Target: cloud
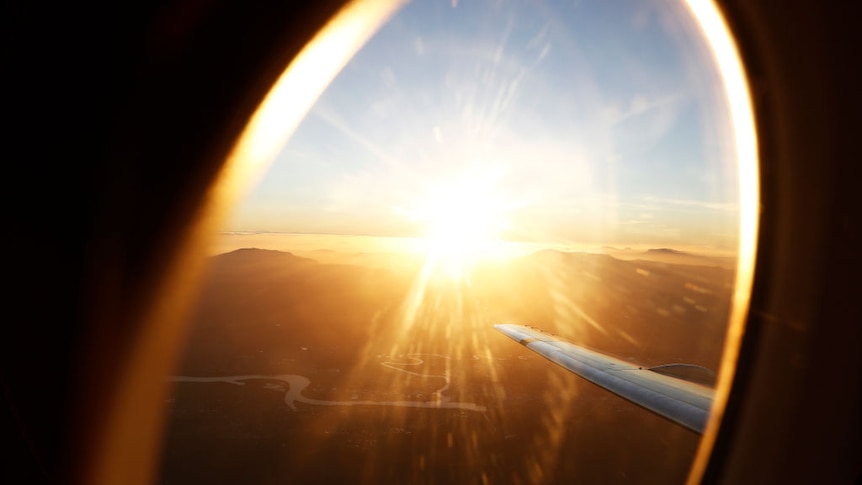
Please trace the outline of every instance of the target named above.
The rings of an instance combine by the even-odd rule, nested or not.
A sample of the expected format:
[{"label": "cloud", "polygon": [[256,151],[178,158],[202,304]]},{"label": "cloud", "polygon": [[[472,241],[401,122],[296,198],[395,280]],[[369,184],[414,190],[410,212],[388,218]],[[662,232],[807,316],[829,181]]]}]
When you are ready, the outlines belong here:
[{"label": "cloud", "polygon": [[609,105],[604,109],[609,124],[616,125],[643,114],[653,111],[658,111],[669,114],[674,120],[678,110],[675,105],[685,97],[685,93],[680,92],[651,97],[642,93],[637,93],[630,97],[625,110],[621,110],[619,103]]},{"label": "cloud", "polygon": [[734,212],[738,211],[738,206],[736,203],[683,199],[661,198],[652,196],[648,196],[643,199],[647,203],[656,204],[662,206],[672,206],[689,208],[701,210],[707,210],[721,212]]}]

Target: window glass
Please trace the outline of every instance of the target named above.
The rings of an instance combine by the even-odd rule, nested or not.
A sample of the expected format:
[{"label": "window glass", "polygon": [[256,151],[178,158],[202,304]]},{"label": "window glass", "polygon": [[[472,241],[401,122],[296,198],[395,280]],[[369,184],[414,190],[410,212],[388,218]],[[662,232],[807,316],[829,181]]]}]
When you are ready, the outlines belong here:
[{"label": "window glass", "polygon": [[497,323],[531,325],[588,350],[710,390],[721,360],[734,289],[740,217],[737,160],[723,84],[708,44],[686,6],[672,0],[551,2],[459,1],[416,1],[405,5],[352,58],[317,101],[262,180],[234,210],[212,250],[211,265],[192,323],[192,334],[174,381],[161,472],[162,483],[682,483],[689,472],[701,435],[572,373],[494,330]]}]

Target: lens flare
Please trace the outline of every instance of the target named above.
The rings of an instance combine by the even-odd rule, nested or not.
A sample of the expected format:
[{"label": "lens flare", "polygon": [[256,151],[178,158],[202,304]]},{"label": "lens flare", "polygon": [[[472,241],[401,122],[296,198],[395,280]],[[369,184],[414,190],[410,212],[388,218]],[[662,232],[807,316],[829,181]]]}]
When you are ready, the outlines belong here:
[{"label": "lens flare", "polygon": [[471,265],[498,255],[505,251],[504,234],[511,226],[506,215],[513,206],[498,188],[497,177],[486,174],[471,173],[437,183],[426,190],[424,195],[402,212],[411,221],[421,226],[420,247],[426,255],[429,269],[442,269],[451,276],[460,280]]}]

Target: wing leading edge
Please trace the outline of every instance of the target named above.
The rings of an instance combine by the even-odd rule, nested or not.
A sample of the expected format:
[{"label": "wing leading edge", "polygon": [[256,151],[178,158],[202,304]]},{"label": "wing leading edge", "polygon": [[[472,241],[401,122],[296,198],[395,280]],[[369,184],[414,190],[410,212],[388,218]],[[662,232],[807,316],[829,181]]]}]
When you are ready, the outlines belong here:
[{"label": "wing leading edge", "polygon": [[697,433],[702,433],[707,421],[714,393],[710,388],[681,379],[658,373],[606,355],[580,347],[549,334],[524,326],[512,324],[496,324],[496,329],[531,350],[587,380]]}]

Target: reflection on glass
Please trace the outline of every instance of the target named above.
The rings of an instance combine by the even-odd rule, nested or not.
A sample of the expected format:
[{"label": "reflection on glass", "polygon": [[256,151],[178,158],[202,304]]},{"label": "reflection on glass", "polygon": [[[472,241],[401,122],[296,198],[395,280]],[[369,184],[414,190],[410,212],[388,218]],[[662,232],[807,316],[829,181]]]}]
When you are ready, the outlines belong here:
[{"label": "reflection on glass", "polygon": [[685,5],[672,1],[547,3],[452,0],[409,2],[356,54],[318,100],[259,185],[237,207],[218,240],[182,367],[177,370],[162,468],[164,483],[631,483],[679,483],[685,480],[698,446],[699,434],[563,369],[495,331],[494,323],[531,324],[561,339],[631,365],[631,371],[682,380],[708,393],[720,362],[734,285],[739,216],[736,159],[722,83],[707,45]]}]

